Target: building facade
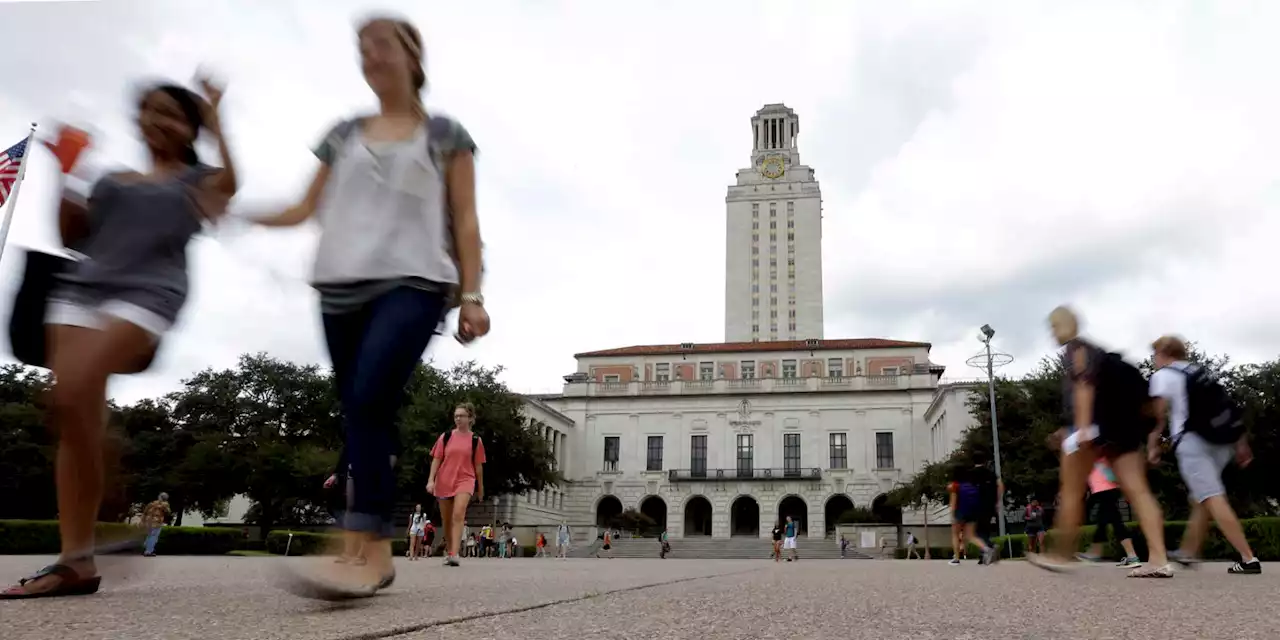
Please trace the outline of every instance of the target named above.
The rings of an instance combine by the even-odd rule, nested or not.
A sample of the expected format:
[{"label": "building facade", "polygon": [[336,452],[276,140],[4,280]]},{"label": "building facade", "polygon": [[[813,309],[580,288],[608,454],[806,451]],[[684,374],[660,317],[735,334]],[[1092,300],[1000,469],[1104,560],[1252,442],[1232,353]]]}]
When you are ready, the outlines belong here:
[{"label": "building facade", "polygon": [[822,249],[822,207],[820,187],[811,168],[801,163],[797,141],[799,132],[798,116],[783,104],[769,104],[760,109],[751,120],[752,148],[750,167],[737,172],[736,183],[727,189],[725,339],[730,342],[803,340],[823,337]]},{"label": "building facade", "polygon": [[928,343],[871,339],[639,346],[577,354],[578,370],[567,377],[563,394],[537,398],[573,422],[566,463],[566,517],[576,522],[604,523],[627,508],[640,511],[668,529],[672,536],[766,536],[774,522],[790,514],[808,537],[827,535],[838,516],[855,507],[879,508],[888,491],[911,477],[931,453],[926,415],[944,368],[930,363]]}]

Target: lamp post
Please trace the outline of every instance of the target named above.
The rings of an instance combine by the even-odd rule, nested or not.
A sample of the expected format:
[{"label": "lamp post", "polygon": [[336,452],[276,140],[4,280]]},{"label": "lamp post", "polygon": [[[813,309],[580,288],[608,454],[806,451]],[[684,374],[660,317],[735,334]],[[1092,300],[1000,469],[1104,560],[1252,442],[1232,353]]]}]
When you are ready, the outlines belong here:
[{"label": "lamp post", "polygon": [[[987,375],[993,445],[994,468],[998,483],[1002,481],[1002,476],[995,388],[994,368],[1010,364],[1014,358],[1010,355],[993,351],[991,343],[996,331],[987,323],[980,328],[981,334],[978,339],[984,344],[984,352],[973,357],[965,362],[971,366],[985,370]],[[1002,494],[998,518],[998,530],[1001,537],[1006,537],[1006,513]],[[1011,542],[1006,539],[1012,553]]]}]

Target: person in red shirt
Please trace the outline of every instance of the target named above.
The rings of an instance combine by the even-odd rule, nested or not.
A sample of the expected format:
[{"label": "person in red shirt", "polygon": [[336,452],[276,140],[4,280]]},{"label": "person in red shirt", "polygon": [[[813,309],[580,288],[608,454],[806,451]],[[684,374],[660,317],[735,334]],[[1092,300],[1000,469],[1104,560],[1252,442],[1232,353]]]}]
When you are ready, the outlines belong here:
[{"label": "person in red shirt", "polygon": [[475,419],[475,408],[469,402],[456,406],[454,413],[455,429],[440,436],[432,450],[432,462],[426,490],[438,498],[444,528],[446,545],[446,566],[459,566],[458,554],[467,507],[473,496],[476,501],[481,501],[484,495],[483,466],[486,459],[483,443],[472,431],[472,425]]}]

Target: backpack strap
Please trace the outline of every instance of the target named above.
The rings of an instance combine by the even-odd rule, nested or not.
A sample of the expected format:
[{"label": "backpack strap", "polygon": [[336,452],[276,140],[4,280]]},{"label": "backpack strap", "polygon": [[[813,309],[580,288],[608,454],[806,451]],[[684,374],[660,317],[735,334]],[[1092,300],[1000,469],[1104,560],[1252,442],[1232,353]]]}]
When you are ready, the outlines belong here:
[{"label": "backpack strap", "polygon": [[473,433],[472,436],[472,450],[471,457],[473,466],[474,466],[477,453],[479,447],[480,439],[477,434]]}]

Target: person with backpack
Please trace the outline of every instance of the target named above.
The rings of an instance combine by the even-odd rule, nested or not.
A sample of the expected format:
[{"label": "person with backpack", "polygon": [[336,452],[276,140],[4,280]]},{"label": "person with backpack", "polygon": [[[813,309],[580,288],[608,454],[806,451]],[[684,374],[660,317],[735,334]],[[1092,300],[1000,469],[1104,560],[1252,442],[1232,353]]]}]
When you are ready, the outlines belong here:
[{"label": "person with backpack", "polygon": [[1173,576],[1173,569],[1168,560],[1164,542],[1162,510],[1147,482],[1147,463],[1142,447],[1153,427],[1152,406],[1146,380],[1138,369],[1117,354],[1104,351],[1079,335],[1079,319],[1069,307],[1061,306],[1050,312],[1049,323],[1054,337],[1064,348],[1064,409],[1070,426],[1056,433],[1050,443],[1061,448],[1059,508],[1055,516],[1055,533],[1050,550],[1042,554],[1028,554],[1028,561],[1041,568],[1052,571],[1067,571],[1079,565],[1075,558],[1080,530],[1084,517],[1084,504],[1089,475],[1098,459],[1103,456],[1110,462],[1119,484],[1135,513],[1148,547],[1148,564],[1134,569],[1127,575],[1137,578],[1167,578]]},{"label": "person with backpack", "polygon": [[1189,362],[1186,342],[1175,336],[1163,336],[1153,343],[1155,371],[1150,379],[1150,392],[1155,399],[1157,428],[1151,432],[1148,448],[1150,461],[1154,464],[1159,461],[1161,437],[1167,424],[1179,470],[1190,495],[1192,507],[1180,549],[1172,554],[1174,560],[1185,566],[1191,566],[1195,563],[1212,517],[1225,538],[1241,556],[1241,560],[1227,569],[1230,574],[1260,574],[1262,570],[1260,560],[1254,555],[1235,512],[1227,499],[1221,473],[1233,459],[1243,468],[1251,462],[1252,456],[1239,408],[1220,383],[1203,367]]},{"label": "person with backpack", "polygon": [[486,461],[483,441],[471,430],[475,416],[475,408],[468,402],[457,406],[454,411],[455,428],[441,435],[431,451],[432,461],[426,490],[438,499],[446,543],[446,553],[445,566],[459,567],[458,556],[463,524],[465,520],[467,507],[473,496],[478,503],[484,496],[483,465]]},{"label": "person with backpack", "polygon": [[1116,567],[1133,569],[1142,565],[1134,547],[1132,539],[1119,510],[1119,501],[1121,492],[1114,473],[1105,459],[1098,459],[1089,477],[1089,487],[1090,495],[1088,501],[1096,510],[1095,533],[1089,551],[1076,555],[1081,561],[1096,563],[1103,561],[1104,547],[1108,540],[1107,535],[1108,526],[1126,554]]},{"label": "person with backpack", "polygon": [[[369,566],[299,576],[288,582],[298,594],[323,598],[369,597],[390,583],[394,575],[390,545],[397,490],[395,472],[384,463],[398,442],[397,415],[405,400],[405,387],[448,309],[458,307],[457,339],[465,345],[488,333],[490,321],[481,292],[482,247],[475,203],[475,143],[459,122],[426,111],[420,96],[426,85],[422,37],[407,20],[379,17],[366,21],[357,31],[362,72],[381,105],[378,113],[337,123],[314,151],[321,163],[301,203],[281,213],[254,221],[267,226],[294,226],[314,218],[321,227],[312,283],[319,293],[322,321],[343,415],[345,442],[356,481],[352,512],[344,522],[345,535],[368,542]],[[457,528],[448,532],[455,564]],[[441,487],[452,498],[457,487]],[[456,525],[461,513],[447,515]],[[467,448],[467,437],[454,445]]]}]

